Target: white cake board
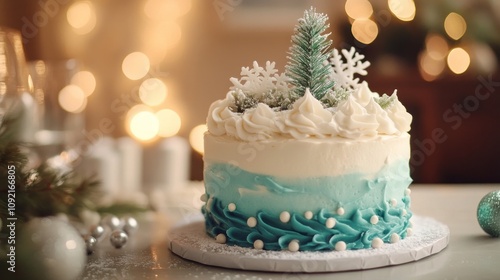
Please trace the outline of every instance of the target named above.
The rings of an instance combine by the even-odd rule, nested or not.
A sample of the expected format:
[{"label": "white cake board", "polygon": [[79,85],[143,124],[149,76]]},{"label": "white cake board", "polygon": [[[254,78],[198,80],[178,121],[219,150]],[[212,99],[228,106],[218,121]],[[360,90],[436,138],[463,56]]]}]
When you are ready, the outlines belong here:
[{"label": "white cake board", "polygon": [[411,220],[413,224],[413,235],[393,244],[385,244],[380,248],[343,251],[311,252],[268,251],[216,243],[214,239],[209,237],[205,232],[203,218],[200,214],[190,222],[175,228],[169,233],[169,249],[174,253],[183,258],[208,265],[235,269],[280,272],[330,272],[367,269],[396,265],[416,261],[442,251],[448,245],[450,232],[447,226],[431,218],[413,216]]}]

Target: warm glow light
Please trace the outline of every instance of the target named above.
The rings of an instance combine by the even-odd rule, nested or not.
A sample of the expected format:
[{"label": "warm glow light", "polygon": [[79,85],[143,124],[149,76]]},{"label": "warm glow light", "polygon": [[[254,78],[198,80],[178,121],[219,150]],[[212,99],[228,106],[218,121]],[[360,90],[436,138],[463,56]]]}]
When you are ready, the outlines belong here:
[{"label": "warm glow light", "polygon": [[368,0],[347,0],[345,4],[345,10],[348,16],[352,18],[353,19],[365,18],[369,18],[372,14],[373,12],[373,8],[371,4]]},{"label": "warm glow light", "polygon": [[430,57],[436,60],[444,60],[446,57],[449,51],[448,43],[446,41],[443,37],[437,34],[429,34],[426,38],[425,42],[427,53]]},{"label": "warm glow light", "polygon": [[182,35],[181,27],[176,23],[172,21],[166,21],[161,23],[155,24],[146,29],[142,34],[142,40],[143,44],[141,48],[148,56],[152,60],[156,61],[160,61],[164,59],[168,50],[178,45]]},{"label": "warm glow light", "polygon": [[465,72],[468,68],[470,64],[470,57],[468,53],[463,49],[458,47],[451,50],[448,55],[447,60],[448,66],[453,73],[457,74],[461,74]]},{"label": "warm glow light", "polygon": [[96,85],[96,80],[94,76],[91,72],[87,71],[80,71],[75,74],[71,79],[71,84],[77,85],[77,86],[81,88],[87,97],[93,93],[95,89]]},{"label": "warm glow light", "polygon": [[169,109],[164,109],[157,112],[156,115],[159,121],[159,129],[158,136],[163,137],[169,137],[173,136],[177,134],[181,127],[181,119],[179,115],[174,111]]},{"label": "warm glow light", "polygon": [[414,19],[416,12],[416,8],[415,4],[413,0],[388,0],[388,5],[390,10],[394,15],[395,16],[402,21],[410,21]]},{"label": "warm glow light", "polygon": [[93,30],[96,24],[96,17],[95,10],[93,4],[89,1],[77,1],[72,4],[68,9],[66,14],[68,23],[71,25],[78,34],[84,34],[88,33]]},{"label": "warm glow light", "polygon": [[373,42],[376,38],[378,34],[378,29],[377,24],[373,21],[369,19],[355,19],[351,27],[351,31],[356,40],[360,42],[365,44],[369,44]]},{"label": "warm glow light", "polygon": [[190,144],[194,150],[201,154],[205,153],[204,152],[204,142],[203,137],[204,139],[204,133],[208,130],[206,125],[204,124],[200,124],[192,129],[189,136],[189,140]]},{"label": "warm glow light", "polygon": [[164,82],[159,79],[155,78],[151,78],[142,82],[139,89],[139,96],[142,102],[147,105],[152,106],[156,106],[160,104],[165,101],[167,94],[167,88]]},{"label": "warm glow light", "polygon": [[437,78],[443,71],[445,67],[445,61],[441,59],[436,59],[431,56],[428,51],[423,51],[419,56],[419,69],[422,77],[427,81],[431,81]]},{"label": "warm glow light", "polygon": [[159,122],[155,114],[149,111],[142,111],[133,115],[130,120],[129,127],[130,133],[136,138],[141,141],[148,141],[154,139],[157,135],[159,131]]},{"label": "warm glow light", "polygon": [[150,62],[148,58],[144,53],[140,52],[134,52],[127,55],[124,59],[122,63],[122,71],[126,77],[132,80],[137,80],[142,78],[149,72],[150,66]]},{"label": "warm glow light", "polygon": [[158,21],[170,18],[176,18],[186,14],[191,8],[191,0],[148,0],[145,4],[144,8],[144,12],[148,18],[154,20],[158,20]]},{"label": "warm glow light", "polygon": [[61,107],[65,110],[72,113],[79,113],[83,111],[87,104],[87,100],[85,94],[81,88],[75,85],[69,85],[60,90],[58,97],[58,101]]},{"label": "warm glow light", "polygon": [[465,33],[467,28],[467,25],[465,19],[460,15],[456,13],[452,12],[446,17],[444,23],[444,27],[446,32],[449,37],[455,40],[459,40]]}]

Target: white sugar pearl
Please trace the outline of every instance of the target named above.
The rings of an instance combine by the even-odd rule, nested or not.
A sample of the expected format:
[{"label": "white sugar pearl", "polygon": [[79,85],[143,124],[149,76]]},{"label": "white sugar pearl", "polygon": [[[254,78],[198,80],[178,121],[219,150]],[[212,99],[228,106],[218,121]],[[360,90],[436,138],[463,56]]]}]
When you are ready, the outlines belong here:
[{"label": "white sugar pearl", "polygon": [[377,237],[375,237],[372,241],[371,245],[373,249],[374,248],[378,248],[382,247],[383,243],[383,240]]},{"label": "white sugar pearl", "polygon": [[392,233],[390,238],[390,242],[392,243],[396,243],[400,241],[400,236],[396,233]]},{"label": "white sugar pearl", "polygon": [[279,217],[281,222],[285,223],[289,222],[290,218],[291,217],[289,212],[285,211],[284,211],[280,213],[280,217]]},{"label": "white sugar pearl", "polygon": [[293,240],[289,243],[288,247],[289,251],[293,252],[297,252],[300,248],[298,240]]},{"label": "white sugar pearl", "polygon": [[337,221],[333,218],[331,217],[327,219],[325,223],[326,227],[331,229],[332,228],[335,226],[336,222]]},{"label": "white sugar pearl", "polygon": [[207,193],[203,194],[200,196],[200,200],[203,202],[207,202],[207,194],[205,194]]},{"label": "white sugar pearl", "polygon": [[253,244],[254,248],[257,249],[263,249],[264,247],[264,243],[263,241],[258,239],[259,240],[255,240]]},{"label": "white sugar pearl", "polygon": [[216,242],[221,244],[225,244],[227,239],[226,240],[226,236],[225,235],[221,233],[222,234],[218,234],[216,237]]},{"label": "white sugar pearl", "polygon": [[402,209],[401,212],[401,216],[403,217],[407,215],[407,213],[406,209]]},{"label": "white sugar pearl", "polygon": [[236,205],[233,203],[229,203],[228,205],[228,209],[230,212],[234,212],[236,209]]},{"label": "white sugar pearl", "polygon": [[313,214],[312,211],[307,211],[304,213],[304,217],[309,220],[313,218]]},{"label": "white sugar pearl", "polygon": [[393,198],[390,200],[390,205],[394,207],[397,205],[397,200]]},{"label": "white sugar pearl", "polygon": [[257,221],[255,217],[251,217],[247,219],[247,225],[250,227],[255,227],[257,225]]},{"label": "white sugar pearl", "polygon": [[377,215],[372,215],[370,219],[370,223],[374,225],[378,223],[379,221],[379,219]]},{"label": "white sugar pearl", "polygon": [[413,234],[413,229],[411,228],[407,228],[406,232],[407,234],[407,236],[412,236]]},{"label": "white sugar pearl", "polygon": [[337,210],[337,214],[340,215],[344,215],[345,211],[343,207],[339,207]]},{"label": "white sugar pearl", "polygon": [[336,243],[335,246],[335,250],[338,251],[345,251],[347,246],[345,242],[344,241],[340,241]]},{"label": "white sugar pearl", "polygon": [[412,189],[407,188],[405,191],[405,195],[408,196],[410,196],[412,191],[410,190]]}]

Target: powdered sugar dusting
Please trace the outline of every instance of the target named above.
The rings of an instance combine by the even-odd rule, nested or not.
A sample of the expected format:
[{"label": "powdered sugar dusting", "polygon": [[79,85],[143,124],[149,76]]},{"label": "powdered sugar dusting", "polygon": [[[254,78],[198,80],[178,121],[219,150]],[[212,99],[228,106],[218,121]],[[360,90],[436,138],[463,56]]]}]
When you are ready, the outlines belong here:
[{"label": "powdered sugar dusting", "polygon": [[418,260],[439,252],[446,247],[449,241],[449,231],[448,227],[430,218],[414,216],[412,220],[414,225],[413,235],[393,244],[383,244],[382,248],[342,251],[312,252],[269,251],[222,244],[217,243],[205,233],[203,221],[198,220],[174,229],[169,236],[170,242],[169,247],[176,254],[184,258],[210,265],[248,270],[295,272],[315,272],[338,271],[365,269],[400,264]]}]

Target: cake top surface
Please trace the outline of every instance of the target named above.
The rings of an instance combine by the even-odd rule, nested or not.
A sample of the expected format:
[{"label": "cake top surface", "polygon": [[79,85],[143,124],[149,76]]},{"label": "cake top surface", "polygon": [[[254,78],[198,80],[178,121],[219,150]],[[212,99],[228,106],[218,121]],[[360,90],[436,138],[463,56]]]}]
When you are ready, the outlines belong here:
[{"label": "cake top surface", "polygon": [[312,8],[304,12],[303,18],[299,19],[291,40],[292,44],[289,50],[288,62],[284,73],[280,73],[275,67],[275,63],[267,61],[263,67],[256,62],[250,67],[242,67],[239,78],[230,78],[232,85],[225,98],[214,102],[210,107],[207,119],[208,133],[217,136],[225,135],[244,141],[257,141],[275,138],[325,138],[340,137],[350,139],[367,139],[382,135],[398,135],[409,132],[412,117],[398,99],[396,90],[390,95],[371,92],[366,81],[360,81],[359,75],[363,76],[367,74],[366,68],[371,64],[367,61],[363,61],[364,56],[356,52],[355,48],[338,50],[329,48],[332,42],[324,32],[328,27],[328,17]]}]

